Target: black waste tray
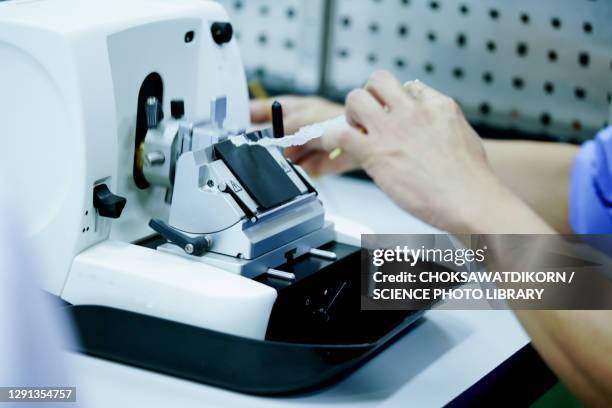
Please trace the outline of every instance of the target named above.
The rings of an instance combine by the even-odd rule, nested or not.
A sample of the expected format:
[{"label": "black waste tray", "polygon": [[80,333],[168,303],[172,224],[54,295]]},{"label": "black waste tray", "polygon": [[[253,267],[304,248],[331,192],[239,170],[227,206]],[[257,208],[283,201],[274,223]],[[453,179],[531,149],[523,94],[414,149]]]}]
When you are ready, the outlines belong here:
[{"label": "black waste tray", "polygon": [[79,352],[245,393],[265,395],[274,395],[304,392],[330,383],[350,373],[397,338],[420,317],[422,313],[406,312],[404,319],[397,319],[397,314],[392,314],[387,331],[380,331],[381,319],[385,319],[386,312],[380,313],[377,322],[379,337],[371,342],[356,344],[306,344],[244,338],[154,317],[107,307],[95,306],[67,306],[68,310],[73,317],[81,340],[77,348]]}]

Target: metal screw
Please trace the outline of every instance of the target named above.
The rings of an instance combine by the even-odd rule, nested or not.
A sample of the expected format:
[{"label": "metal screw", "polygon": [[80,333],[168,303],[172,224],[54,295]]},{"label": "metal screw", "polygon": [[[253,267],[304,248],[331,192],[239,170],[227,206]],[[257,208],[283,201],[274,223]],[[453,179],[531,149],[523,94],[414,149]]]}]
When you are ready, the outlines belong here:
[{"label": "metal screw", "polygon": [[212,187],[210,188],[214,187],[215,184],[213,180],[211,179],[207,181],[207,182],[208,187]]},{"label": "metal screw", "polygon": [[193,244],[189,243],[185,245],[184,249],[187,254],[192,254],[194,252],[194,248]]},{"label": "metal screw", "polygon": [[150,166],[155,166],[162,165],[165,161],[165,155],[162,153],[164,152],[156,151],[148,153],[149,154],[145,155],[145,159],[146,163]]},{"label": "metal screw", "polygon": [[206,240],[208,248],[212,247],[213,243],[213,240],[211,236],[207,235],[205,236],[204,237],[205,241]]}]

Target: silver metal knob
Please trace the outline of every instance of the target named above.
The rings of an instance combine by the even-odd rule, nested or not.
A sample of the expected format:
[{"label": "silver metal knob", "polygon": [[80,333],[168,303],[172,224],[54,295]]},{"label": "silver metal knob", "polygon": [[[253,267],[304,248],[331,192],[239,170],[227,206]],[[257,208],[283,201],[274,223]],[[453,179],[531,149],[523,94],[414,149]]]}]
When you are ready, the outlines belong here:
[{"label": "silver metal knob", "polygon": [[147,165],[150,166],[156,166],[164,164],[165,160],[165,156],[163,152],[158,151],[154,151],[149,153],[145,155],[145,160]]},{"label": "silver metal knob", "polygon": [[163,112],[161,104],[156,97],[149,97],[146,102],[146,106],[145,108],[147,121],[147,125],[148,129],[155,129],[163,118]]}]

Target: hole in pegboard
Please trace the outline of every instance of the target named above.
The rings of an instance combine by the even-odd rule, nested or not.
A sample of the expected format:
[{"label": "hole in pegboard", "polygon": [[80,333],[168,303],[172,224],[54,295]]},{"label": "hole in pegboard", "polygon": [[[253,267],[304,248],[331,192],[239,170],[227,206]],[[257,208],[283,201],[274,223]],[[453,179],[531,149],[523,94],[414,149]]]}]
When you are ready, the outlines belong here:
[{"label": "hole in pegboard", "polygon": [[549,126],[552,122],[552,118],[550,114],[546,112],[545,112],[540,115],[540,123],[545,126]]},{"label": "hole in pegboard", "polygon": [[612,103],[612,94],[609,90],[606,95],[606,101],[608,104]]},{"label": "hole in pegboard", "polygon": [[260,15],[265,16],[267,16],[269,13],[269,8],[266,4],[260,6],[259,11]]},{"label": "hole in pegboard", "polygon": [[267,44],[268,42],[268,38],[266,34],[264,33],[260,33],[257,38],[258,43],[263,46]]},{"label": "hole in pegboard", "polygon": [[588,67],[590,62],[590,57],[589,53],[583,51],[579,53],[578,58],[579,65],[583,67]]},{"label": "hole in pegboard", "polygon": [[488,115],[490,112],[491,111],[490,106],[487,102],[482,102],[479,106],[479,112],[483,115]]},{"label": "hole in pegboard", "polygon": [[524,88],[525,82],[523,78],[517,76],[512,79],[512,84],[514,88],[519,90]]},{"label": "hole in pegboard", "polygon": [[378,23],[374,22],[371,22],[369,26],[369,31],[374,34],[379,32],[379,27]]},{"label": "hole in pegboard", "polygon": [[467,38],[466,34],[462,33],[459,33],[456,38],[456,42],[458,47],[462,48],[466,46],[467,42]]},{"label": "hole in pegboard", "polygon": [[403,58],[399,58],[399,57],[395,59],[394,63],[397,69],[402,69],[406,66],[406,62]]},{"label": "hole in pegboard", "polygon": [[296,16],[296,10],[292,7],[288,7],[286,11],[287,18],[291,20],[295,18]]},{"label": "hole in pegboard", "polygon": [[295,48],[295,42],[293,41],[294,40],[288,39],[284,41],[283,45],[286,49],[290,50]]},{"label": "hole in pegboard", "polygon": [[410,5],[410,0],[401,0],[401,4],[404,6],[406,6]]},{"label": "hole in pegboard", "polygon": [[346,28],[350,27],[351,25],[351,19],[349,16],[346,16],[342,17],[340,21],[341,21],[341,25]]},{"label": "hole in pegboard", "polygon": [[530,17],[528,13],[524,12],[523,11],[520,15],[520,21],[524,24],[526,25],[530,23]]},{"label": "hole in pegboard", "polygon": [[[329,57],[337,63],[327,77],[332,84],[328,89],[330,94],[341,93],[360,85],[369,72],[375,68],[388,69],[398,75],[423,76],[433,86],[455,95],[471,95],[464,101],[467,114],[485,119],[480,106],[486,102],[489,108],[487,120],[492,126],[513,124],[518,131],[532,132],[540,128],[543,112],[549,114],[551,136],[565,141],[571,135],[578,137],[572,130],[572,120],[580,119],[585,139],[593,127],[597,128],[608,114],[601,107],[607,99],[607,86],[600,90],[593,82],[596,76],[610,74],[612,67],[610,54],[601,49],[601,42],[608,30],[599,19],[605,14],[590,10],[579,12],[568,6],[546,6],[538,2],[478,2],[470,0],[442,0],[410,1],[407,8],[401,0],[365,0],[357,6],[348,0],[339,0],[340,7],[334,8],[335,34]],[[521,106],[521,121],[510,122],[510,108]],[[351,53],[347,61],[342,61],[335,52],[344,47]],[[580,52],[591,54],[585,69],[580,69]],[[343,30],[341,16],[350,17],[351,30]],[[354,74],[347,74],[347,62],[355,63]],[[574,88],[579,85],[585,90],[584,102],[580,101],[582,94]],[[270,46],[279,46],[269,31]],[[586,113],[587,109],[597,109],[597,114]],[[370,27],[372,22],[378,23],[378,30]],[[404,67],[398,57],[406,58]],[[574,114],[564,116],[565,110]]]},{"label": "hole in pegboard", "polygon": [[553,94],[554,92],[554,85],[553,83],[548,81],[549,82],[545,82],[543,87],[546,94]]},{"label": "hole in pegboard", "polygon": [[582,125],[580,121],[578,120],[574,120],[572,123],[572,128],[576,131],[580,131],[582,129]]},{"label": "hole in pegboard", "polygon": [[586,95],[586,91],[584,88],[580,87],[576,87],[574,90],[574,94],[576,98],[577,99],[581,100],[585,99]]},{"label": "hole in pegboard", "polygon": [[233,4],[233,6],[234,10],[239,11],[243,8],[243,2],[241,1],[235,1]]},{"label": "hole in pegboard", "polygon": [[460,67],[454,67],[452,70],[452,74],[454,78],[458,79],[462,79],[465,75],[464,70]]},{"label": "hole in pegboard", "polygon": [[261,67],[257,67],[254,72],[256,77],[260,78],[260,79],[264,77],[266,75],[266,71],[265,68],[260,66]]},{"label": "hole in pegboard", "polygon": [[341,48],[343,49],[339,49],[338,52],[337,51],[339,57],[346,59],[350,54],[350,52],[345,48]]},{"label": "hole in pegboard", "polygon": [[494,78],[493,74],[490,72],[487,71],[482,74],[482,79],[485,84],[490,84],[493,82]]}]

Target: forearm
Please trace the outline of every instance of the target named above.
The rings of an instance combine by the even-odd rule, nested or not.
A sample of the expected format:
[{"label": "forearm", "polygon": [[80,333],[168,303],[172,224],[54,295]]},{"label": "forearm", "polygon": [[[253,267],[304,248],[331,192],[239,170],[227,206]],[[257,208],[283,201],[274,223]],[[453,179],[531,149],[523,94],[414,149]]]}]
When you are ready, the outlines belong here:
[{"label": "forearm", "polygon": [[472,187],[469,202],[457,208],[458,224],[462,226],[457,230],[449,232],[453,233],[484,234],[555,234],[555,230],[530,206],[525,203],[520,197],[493,174],[489,172],[469,181]]},{"label": "forearm", "polygon": [[529,334],[535,347],[559,377],[581,401],[585,402],[589,406],[612,406],[612,311],[517,311],[516,314]]},{"label": "forearm", "polygon": [[566,144],[548,142],[514,141],[485,140],[484,145],[488,160],[494,173],[511,190],[559,233],[571,233],[568,217],[568,204],[571,167],[580,147]]},{"label": "forearm", "polygon": [[[578,397],[589,406],[612,406],[612,311],[532,310],[517,310],[516,314],[531,338],[534,346],[559,377]],[[494,194],[500,198],[496,201],[476,200],[474,204],[464,216],[468,232],[479,234],[554,234],[553,230],[529,207],[499,182],[493,181],[489,184],[485,179],[486,188],[482,190],[489,194]],[[505,265],[512,265],[513,261],[506,258],[508,255],[501,243],[505,242],[502,236],[484,236],[492,253],[492,263],[501,269]]]}]

